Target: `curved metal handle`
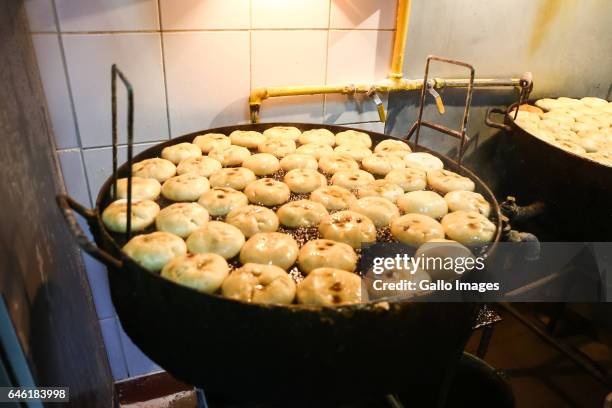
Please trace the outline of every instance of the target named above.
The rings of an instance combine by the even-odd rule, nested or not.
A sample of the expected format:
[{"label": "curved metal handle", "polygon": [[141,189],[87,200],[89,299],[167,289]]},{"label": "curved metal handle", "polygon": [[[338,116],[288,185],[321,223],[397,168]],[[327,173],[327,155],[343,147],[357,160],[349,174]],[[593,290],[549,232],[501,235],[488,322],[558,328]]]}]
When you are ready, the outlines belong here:
[{"label": "curved metal handle", "polygon": [[491,114],[495,113],[496,114],[500,114],[504,115],[507,113],[503,110],[498,108],[489,108],[486,113],[485,120],[485,124],[491,127],[507,131],[511,131],[512,129],[511,127],[503,123],[494,122],[491,118]]},{"label": "curved metal handle", "polygon": [[95,218],[95,212],[85,207],[78,203],[68,195],[63,194],[57,196],[57,201],[67,223],[68,227],[82,249],[94,258],[108,266],[118,268],[122,267],[122,262],[100,248],[94,243],[90,241],[78,223],[73,213],[75,211],[89,221]]}]

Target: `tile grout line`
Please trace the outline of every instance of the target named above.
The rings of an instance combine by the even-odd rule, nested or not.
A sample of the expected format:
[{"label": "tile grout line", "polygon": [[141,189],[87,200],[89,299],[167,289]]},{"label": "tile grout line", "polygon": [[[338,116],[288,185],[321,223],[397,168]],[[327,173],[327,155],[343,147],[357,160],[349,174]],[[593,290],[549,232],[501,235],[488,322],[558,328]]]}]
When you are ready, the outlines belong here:
[{"label": "tile grout line", "polygon": [[162,70],[166,110],[168,133],[168,139],[172,139],[171,121],[170,116],[170,111],[168,91],[167,78],[166,65],[165,52],[164,39],[161,8],[161,0],[157,0],[158,14],[158,22],[160,30],[160,42],[161,54]]},{"label": "tile grout line", "polygon": [[[134,147],[138,147],[150,145],[158,144],[163,140],[159,139],[161,140],[144,141],[140,142],[134,142],[133,145]],[[110,148],[113,146],[111,145],[101,145],[99,146],[94,146],[82,148],[83,151],[87,151],[105,149]],[[127,147],[127,143],[118,143],[117,146],[119,148]],[[63,149],[66,150],[68,149]]]},{"label": "tile grout line", "polygon": [[[123,366],[126,377],[124,378],[129,378],[129,373],[122,342],[121,341],[121,336],[119,332],[119,327],[118,318],[115,311],[111,316],[101,319],[97,319],[99,325],[102,332],[102,327],[101,323],[106,320],[113,320],[115,331],[115,333],[118,338],[119,348],[118,352],[121,354],[123,362]],[[104,339],[104,335],[102,335],[105,349],[109,349],[108,348]],[[107,357],[109,360],[109,367],[110,365],[110,360],[108,350],[107,353]],[[117,381],[121,379],[114,378],[114,374],[113,376],[114,381]],[[112,367],[111,369],[111,375],[112,373]]]},{"label": "tile grout line", "polygon": [[115,311],[114,317],[117,336],[119,337],[119,346],[121,355],[123,358],[124,365],[126,374],[127,374],[127,379],[131,377],[130,371],[126,355],[125,348],[123,342],[123,337],[121,332],[123,331],[120,321]]},{"label": "tile grout line", "polygon": [[144,30],[126,30],[106,31],[102,30],[98,31],[41,31],[32,31],[31,34],[53,34],[76,35],[97,35],[120,34],[156,33],[164,32],[169,33],[209,32],[245,31],[330,31],[377,31],[392,32],[396,29],[364,28],[335,28],[331,27],[323,28],[309,27],[297,28],[293,27],[291,28],[250,28],[206,29],[200,29],[194,28],[190,29]]},{"label": "tile grout line", "polygon": [[57,35],[57,40],[59,45],[63,71],[69,98],[73,124],[74,126],[80,151],[79,155],[85,178],[85,183],[89,199],[90,200],[89,205],[91,207],[95,201],[92,197],[91,187],[89,181],[83,153],[83,144],[77,117],[72,87],[68,70],[66,54],[62,36],[61,27],[57,10],[56,1],[52,0],[53,16],[57,31],[55,34]]}]

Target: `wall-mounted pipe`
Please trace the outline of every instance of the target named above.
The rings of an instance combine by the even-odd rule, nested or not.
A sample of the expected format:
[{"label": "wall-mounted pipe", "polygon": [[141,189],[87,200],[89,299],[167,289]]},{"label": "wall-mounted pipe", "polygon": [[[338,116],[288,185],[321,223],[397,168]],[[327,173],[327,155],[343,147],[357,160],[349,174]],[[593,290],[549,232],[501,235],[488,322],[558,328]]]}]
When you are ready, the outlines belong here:
[{"label": "wall-mounted pipe", "polygon": [[389,75],[388,75],[390,79],[395,80],[403,78],[403,73],[404,59],[411,8],[411,0],[399,0],[398,3],[396,17],[396,26],[391,64]]},{"label": "wall-mounted pipe", "polygon": [[[258,88],[252,90],[249,101],[251,116],[251,122],[256,124],[259,120],[259,110],[263,100],[274,97],[295,96],[327,94],[343,94],[347,95],[362,94],[366,94],[373,91],[381,93],[400,91],[420,90],[423,86],[423,79],[417,79],[411,80],[405,79],[401,79],[395,81],[387,80],[376,83],[369,83],[337,85],[327,85],[293,86]],[[519,86],[520,78],[510,78],[496,79],[482,78],[474,80],[474,87],[478,88]],[[435,78],[433,86],[437,89],[448,88],[466,87],[469,82],[469,79],[453,79]]]},{"label": "wall-mounted pipe", "polygon": [[[423,79],[403,79],[403,72],[404,59],[411,8],[411,0],[399,0],[397,8],[396,27],[393,50],[388,79],[379,82],[350,84],[270,87],[257,88],[252,90],[249,98],[250,118],[252,123],[258,123],[261,105],[263,100],[274,97],[328,94],[365,94],[384,93],[398,91],[420,90],[423,86]],[[519,86],[520,78],[508,78],[496,79],[475,79],[474,87],[496,87]],[[434,78],[434,88],[455,87],[467,87],[469,79],[452,79]],[[385,121],[385,112],[379,108],[379,114],[381,122]]]}]

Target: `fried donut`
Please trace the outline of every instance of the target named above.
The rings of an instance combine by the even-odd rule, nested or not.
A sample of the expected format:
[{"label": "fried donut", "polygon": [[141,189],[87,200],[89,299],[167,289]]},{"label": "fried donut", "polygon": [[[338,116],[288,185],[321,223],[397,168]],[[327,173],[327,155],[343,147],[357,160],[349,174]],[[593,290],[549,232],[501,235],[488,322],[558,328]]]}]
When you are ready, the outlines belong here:
[{"label": "fried donut", "polygon": [[260,232],[273,232],[277,230],[279,225],[279,221],[277,215],[271,210],[265,207],[253,205],[248,205],[246,206],[238,207],[229,212],[226,218],[227,223],[236,227],[248,238]]},{"label": "fried donut", "polygon": [[291,228],[310,227],[317,226],[324,217],[328,215],[328,212],[322,204],[309,200],[295,200],[287,203],[281,206],[277,212],[278,219],[282,225]]},{"label": "fried donut", "polygon": [[418,246],[433,239],[444,239],[444,230],[441,224],[434,219],[428,216],[420,214],[406,214],[394,220],[391,224],[391,233],[397,240],[403,243]]},{"label": "fried donut", "polygon": [[[161,190],[161,185],[155,178],[150,178],[132,177],[132,199],[154,200],[159,197]],[[127,178],[122,178],[117,180],[117,199],[127,198],[127,192],[128,182]]]},{"label": "fried donut", "polygon": [[230,187],[213,187],[201,195],[198,201],[198,203],[208,211],[211,216],[223,216],[225,215],[235,208],[248,205],[249,201],[245,194]]},{"label": "fried donut", "polygon": [[273,206],[280,205],[288,201],[290,196],[290,189],[285,183],[269,178],[261,178],[263,179],[256,180],[250,183],[243,191],[251,203],[267,206]]},{"label": "fried donut", "polygon": [[310,196],[310,200],[320,203],[328,210],[338,210],[347,209],[356,198],[350,191],[338,186],[329,186],[325,187],[322,187],[312,192]]},{"label": "fried donut", "polygon": [[176,166],[171,161],[159,158],[149,158],[132,165],[132,173],[133,177],[149,178],[153,178],[161,183],[176,174]]},{"label": "fried donut", "polygon": [[[135,232],[142,231],[154,223],[156,217],[160,211],[159,205],[150,200],[144,200],[136,199],[132,200],[131,211],[131,231]],[[121,199],[115,201],[106,207],[102,214],[102,221],[109,230],[116,232],[127,232],[127,199]]]},{"label": "fried donut", "polygon": [[328,268],[317,268],[310,273],[297,287],[297,299],[299,303],[304,304],[326,306],[335,306],[359,303],[361,300],[361,280],[358,275],[340,269]]},{"label": "fried donut", "polygon": [[229,273],[229,266],[224,258],[214,253],[194,254],[191,253],[175,257],[166,264],[161,271],[161,276],[178,284],[189,287],[198,291],[206,293],[214,293],[219,289]]},{"label": "fried donut", "polygon": [[366,216],[353,211],[340,211],[329,215],[322,220],[319,226],[319,233],[323,238],[345,243],[355,248],[361,248],[362,243],[366,243],[375,242],[376,238],[376,229],[372,221]]},{"label": "fried donut", "polygon": [[436,170],[427,172],[427,182],[431,188],[445,194],[451,191],[463,190],[466,191],[472,191],[476,188],[474,182],[470,179],[448,170]]},{"label": "fried donut", "polygon": [[495,225],[483,215],[477,212],[471,211],[465,211],[459,210],[448,214],[442,219],[441,224],[448,237],[464,245],[480,245],[491,241],[495,235],[496,229]]},{"label": "fried donut", "polygon": [[181,161],[189,158],[198,157],[202,155],[202,151],[198,146],[191,143],[183,142],[185,143],[180,143],[163,148],[161,154],[162,158],[170,161],[175,165],[180,163]]},{"label": "fried donut", "polygon": [[234,258],[240,251],[245,242],[245,238],[241,231],[232,225],[219,221],[210,221],[202,227],[193,232],[185,242],[190,253],[214,253],[219,255],[226,259]]},{"label": "fried donut", "polygon": [[286,234],[275,232],[264,232],[253,235],[245,244],[240,253],[240,261],[244,264],[251,263],[276,265],[286,270],[295,263],[299,250],[297,242],[290,236]]},{"label": "fried donut", "polygon": [[161,189],[162,195],[167,199],[173,201],[197,201],[202,194],[210,188],[210,184],[207,178],[190,173],[172,177],[164,182]]},{"label": "fried donut", "polygon": [[350,245],[344,243],[326,239],[317,239],[308,242],[301,247],[298,256],[298,262],[300,270],[305,274],[309,273],[313,270],[322,267],[329,267],[353,272],[356,268],[358,258],[356,253]]},{"label": "fried donut", "polygon": [[444,198],[437,193],[436,192],[424,190],[425,191],[415,191],[406,193],[397,200],[398,207],[405,213],[416,213],[426,215],[433,218],[440,218],[447,214],[448,210],[447,203]]},{"label": "fried donut", "polygon": [[292,278],[280,267],[273,265],[264,265],[252,263],[248,263],[234,271],[227,277],[223,283],[221,290],[223,296],[232,299],[239,300],[251,303],[274,304],[291,304],[295,298],[296,290],[296,285]]},{"label": "fried donut", "polygon": [[176,235],[167,232],[157,231],[152,233],[139,235],[134,237],[122,248],[124,253],[145,269],[152,272],[159,272],[169,262],[176,257],[186,254],[186,246],[184,241]]},{"label": "fried donut", "polygon": [[155,223],[158,230],[172,233],[182,238],[186,238],[197,229],[203,226],[209,219],[208,211],[203,207],[196,203],[176,203],[162,209],[156,217]]}]

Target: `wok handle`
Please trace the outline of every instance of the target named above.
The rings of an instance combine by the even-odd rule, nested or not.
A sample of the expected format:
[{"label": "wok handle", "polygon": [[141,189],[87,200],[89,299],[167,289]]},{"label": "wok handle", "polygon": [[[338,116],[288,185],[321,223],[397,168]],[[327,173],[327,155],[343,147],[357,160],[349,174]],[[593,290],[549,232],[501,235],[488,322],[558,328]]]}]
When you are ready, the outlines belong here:
[{"label": "wok handle", "polygon": [[495,113],[496,114],[500,114],[505,115],[506,112],[504,110],[497,108],[489,108],[486,113],[485,120],[485,124],[491,127],[507,131],[511,131],[512,129],[511,127],[503,123],[499,123],[492,120],[491,118],[491,114]]},{"label": "wok handle", "polygon": [[77,202],[71,197],[65,194],[57,195],[57,202],[67,223],[68,227],[82,249],[94,258],[108,266],[118,268],[122,267],[122,262],[98,247],[95,243],[91,242],[77,221],[73,213],[75,211],[87,220],[90,221],[94,219],[95,215],[94,211],[83,206]]}]

